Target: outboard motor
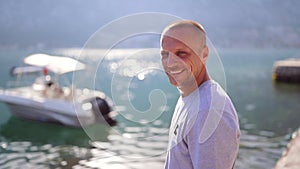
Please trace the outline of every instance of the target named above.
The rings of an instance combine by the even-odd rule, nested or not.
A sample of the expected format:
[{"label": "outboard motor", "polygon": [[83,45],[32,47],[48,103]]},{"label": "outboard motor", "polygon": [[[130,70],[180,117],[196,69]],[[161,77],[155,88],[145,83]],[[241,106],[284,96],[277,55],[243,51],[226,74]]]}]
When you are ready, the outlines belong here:
[{"label": "outboard motor", "polygon": [[109,115],[111,111],[111,109],[106,100],[102,98],[98,97],[95,97],[95,98],[91,100],[92,108],[93,111],[96,117],[96,118],[100,119],[104,119],[110,126],[115,126],[117,123],[117,121],[111,118]]}]

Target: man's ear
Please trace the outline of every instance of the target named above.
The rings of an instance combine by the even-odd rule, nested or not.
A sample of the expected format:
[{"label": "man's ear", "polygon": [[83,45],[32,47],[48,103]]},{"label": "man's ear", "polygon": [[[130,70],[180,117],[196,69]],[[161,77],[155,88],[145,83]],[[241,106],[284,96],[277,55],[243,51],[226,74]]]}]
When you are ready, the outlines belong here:
[{"label": "man's ear", "polygon": [[202,50],[202,57],[205,64],[208,58],[209,53],[209,49],[205,44],[205,46]]}]

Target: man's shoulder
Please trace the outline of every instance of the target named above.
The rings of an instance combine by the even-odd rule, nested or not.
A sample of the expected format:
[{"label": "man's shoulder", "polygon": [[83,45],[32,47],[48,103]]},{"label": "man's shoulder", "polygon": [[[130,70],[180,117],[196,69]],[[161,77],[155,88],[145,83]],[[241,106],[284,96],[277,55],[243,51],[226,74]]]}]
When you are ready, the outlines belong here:
[{"label": "man's shoulder", "polygon": [[210,121],[211,120],[222,121],[229,122],[238,123],[238,119],[236,110],[230,98],[222,87],[216,82],[212,80],[210,80],[202,86],[199,87],[199,94],[200,102],[198,114],[198,120]]}]

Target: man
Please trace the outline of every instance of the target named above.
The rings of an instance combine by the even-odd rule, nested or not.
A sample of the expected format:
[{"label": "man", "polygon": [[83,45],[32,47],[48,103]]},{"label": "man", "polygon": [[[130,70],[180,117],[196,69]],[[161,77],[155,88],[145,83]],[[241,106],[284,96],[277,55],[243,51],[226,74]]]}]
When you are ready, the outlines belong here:
[{"label": "man", "polygon": [[206,63],[209,54],[209,50],[206,44],[206,33],[203,27],[197,22],[184,20],[174,23],[165,28],[161,36],[161,56],[163,67],[169,79],[170,83],[178,88],[180,95],[172,119],[169,135],[169,148],[165,165],[165,169],[232,169],[236,160],[238,151],[240,133],[237,113],[229,97],[217,82],[213,81],[210,77],[206,69]]}]

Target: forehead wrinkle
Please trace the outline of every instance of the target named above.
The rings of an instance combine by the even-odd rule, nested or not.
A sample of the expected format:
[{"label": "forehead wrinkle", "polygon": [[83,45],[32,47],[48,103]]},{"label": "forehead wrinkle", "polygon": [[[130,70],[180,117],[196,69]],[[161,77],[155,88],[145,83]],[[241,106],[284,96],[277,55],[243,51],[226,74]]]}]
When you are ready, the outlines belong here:
[{"label": "forehead wrinkle", "polygon": [[[162,50],[168,51],[170,52],[174,52],[174,53],[178,51],[191,51],[192,49],[182,42],[176,39],[169,37],[164,37],[162,43]],[[169,42],[166,42],[167,41]]]},{"label": "forehead wrinkle", "polygon": [[199,35],[199,32],[193,28],[189,27],[174,27],[176,28],[172,28],[164,32],[164,33],[162,36],[161,45],[163,46],[161,47],[166,46],[164,41],[167,39],[168,41],[171,40],[171,42],[177,44],[177,45],[180,44],[185,47],[187,47],[197,53],[201,50],[204,45],[203,39],[201,39],[201,35]]}]

